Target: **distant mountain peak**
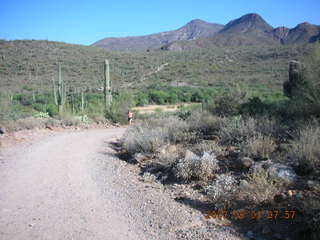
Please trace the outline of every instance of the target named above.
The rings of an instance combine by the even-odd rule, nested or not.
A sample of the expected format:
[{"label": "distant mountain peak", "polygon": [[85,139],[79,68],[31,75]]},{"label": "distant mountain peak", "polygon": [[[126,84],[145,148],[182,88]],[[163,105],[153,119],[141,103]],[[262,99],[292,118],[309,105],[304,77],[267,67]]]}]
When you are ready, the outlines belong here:
[{"label": "distant mountain peak", "polygon": [[204,23],[208,23],[206,21],[199,19],[194,19],[187,23],[188,24],[193,24]]},{"label": "distant mountain peak", "polygon": [[228,31],[235,33],[243,33],[255,30],[264,31],[272,31],[273,27],[268,24],[261,16],[255,13],[249,13],[237,19],[231,21],[220,31],[223,32],[230,32]]}]

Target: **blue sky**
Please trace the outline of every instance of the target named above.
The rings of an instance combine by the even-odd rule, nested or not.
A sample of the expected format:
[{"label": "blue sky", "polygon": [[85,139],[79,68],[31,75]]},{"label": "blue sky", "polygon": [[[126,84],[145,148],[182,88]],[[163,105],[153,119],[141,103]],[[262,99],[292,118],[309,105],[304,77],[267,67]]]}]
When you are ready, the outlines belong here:
[{"label": "blue sky", "polygon": [[281,26],[293,27],[302,22],[307,21],[314,24],[320,25],[320,0],[224,0],[220,1],[210,0],[137,0],[133,1],[117,0],[94,0],[88,1],[76,0],[57,0],[53,1],[39,0],[0,0],[0,38],[8,40],[17,39],[43,39],[88,45],[105,37],[114,37],[149,34],[164,31],[177,29],[193,19],[200,19],[210,22],[224,24],[247,13],[258,13],[270,24],[274,27]]}]

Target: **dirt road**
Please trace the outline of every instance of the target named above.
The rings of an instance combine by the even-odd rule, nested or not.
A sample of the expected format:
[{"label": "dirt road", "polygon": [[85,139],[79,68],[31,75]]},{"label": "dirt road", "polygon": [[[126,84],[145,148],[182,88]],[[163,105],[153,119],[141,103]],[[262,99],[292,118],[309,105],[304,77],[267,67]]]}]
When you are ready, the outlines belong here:
[{"label": "dirt road", "polygon": [[[108,147],[109,142],[122,135],[125,129],[118,128],[114,129],[100,129],[70,132],[44,137],[31,143],[20,144],[9,151],[2,152],[0,160],[0,240],[59,239],[98,239],[177,239],[177,233],[195,227],[201,228],[203,224],[203,216],[197,212],[172,200],[164,190],[161,184],[148,184],[140,182],[137,168],[118,159],[113,156],[113,150]],[[189,239],[185,234],[182,239]],[[238,239],[229,237],[224,239]]]}]

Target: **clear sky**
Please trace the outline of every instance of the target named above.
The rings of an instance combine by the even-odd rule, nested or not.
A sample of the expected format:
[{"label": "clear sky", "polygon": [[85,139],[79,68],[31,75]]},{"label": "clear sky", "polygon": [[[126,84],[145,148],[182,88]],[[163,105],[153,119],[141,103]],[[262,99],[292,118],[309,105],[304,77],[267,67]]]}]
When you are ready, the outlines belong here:
[{"label": "clear sky", "polygon": [[306,21],[320,26],[320,0],[160,0],[93,0],[89,1],[77,0],[0,0],[0,38],[8,40],[17,39],[43,39],[88,45],[105,37],[113,37],[139,35],[149,34],[164,31],[177,29],[193,19],[201,19],[209,22],[224,24],[247,13],[258,13],[270,24],[274,27],[281,26],[293,27],[300,23]]}]

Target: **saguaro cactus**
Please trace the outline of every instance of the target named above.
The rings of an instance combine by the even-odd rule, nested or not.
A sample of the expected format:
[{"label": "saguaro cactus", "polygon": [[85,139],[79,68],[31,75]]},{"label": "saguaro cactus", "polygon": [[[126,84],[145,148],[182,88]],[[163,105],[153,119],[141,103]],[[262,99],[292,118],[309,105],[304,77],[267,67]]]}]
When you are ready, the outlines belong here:
[{"label": "saguaro cactus", "polygon": [[109,66],[109,62],[106,58],[104,66],[105,73],[104,80],[104,99],[105,109],[106,111],[110,108],[112,100],[111,88],[110,79]]},{"label": "saguaro cactus", "polygon": [[283,86],[284,94],[289,97],[292,98],[293,96],[297,96],[301,94],[302,92],[304,87],[306,87],[307,83],[305,79],[305,69],[304,65],[300,62],[292,60],[289,64],[289,80],[285,82],[284,82]]},{"label": "saguaro cactus", "polygon": [[62,64],[58,63],[58,84],[56,88],[56,84],[53,78],[54,96],[55,100],[55,104],[58,105],[59,113],[60,115],[63,111],[63,107],[65,103],[66,99],[66,92],[65,85],[62,79],[61,74],[61,65]]}]

